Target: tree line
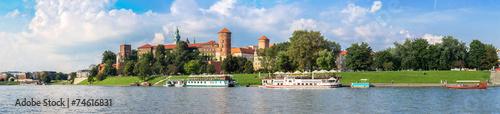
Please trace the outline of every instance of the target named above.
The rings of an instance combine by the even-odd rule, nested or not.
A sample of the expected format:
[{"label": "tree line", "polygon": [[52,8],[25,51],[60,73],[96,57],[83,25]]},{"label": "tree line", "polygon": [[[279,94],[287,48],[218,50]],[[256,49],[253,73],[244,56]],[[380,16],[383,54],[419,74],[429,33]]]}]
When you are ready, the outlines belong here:
[{"label": "tree line", "polygon": [[498,56],[495,47],[491,44],[485,44],[478,40],[473,40],[468,47],[465,43],[460,41],[452,36],[444,36],[441,43],[431,44],[425,39],[420,38],[406,39],[402,44],[395,42],[394,44],[394,48],[389,48],[372,54],[372,48],[366,43],[362,42],[361,44],[355,43],[346,49],[346,67],[351,70],[374,70],[378,69],[383,70],[406,70],[410,69],[433,70],[449,70],[455,68],[475,68],[479,70],[487,70],[498,64]]}]

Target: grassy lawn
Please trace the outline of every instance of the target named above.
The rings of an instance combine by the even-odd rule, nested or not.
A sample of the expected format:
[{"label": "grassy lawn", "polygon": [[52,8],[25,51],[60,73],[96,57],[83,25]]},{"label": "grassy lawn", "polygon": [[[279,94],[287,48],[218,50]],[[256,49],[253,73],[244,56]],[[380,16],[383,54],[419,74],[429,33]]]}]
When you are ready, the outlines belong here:
[{"label": "grassy lawn", "polygon": [[392,80],[394,80],[394,83],[440,83],[441,80],[448,80],[449,83],[454,82],[457,80],[478,80],[484,83],[490,76],[490,71],[426,71],[426,75],[423,75],[423,71],[387,71],[379,72],[372,71],[368,72],[347,72],[335,73],[340,74],[342,78],[341,82],[348,83],[356,82],[361,80],[359,79],[369,79],[369,83],[391,83]]},{"label": "grassy lawn", "polygon": [[234,77],[233,77],[237,82],[238,84],[243,85],[249,85],[247,84],[254,85],[261,85],[261,81],[262,80],[258,79],[258,74],[233,74]]},{"label": "grassy lawn", "polygon": [[[4,81],[0,81],[0,85],[7,85],[9,82]],[[19,85],[20,82],[10,82],[11,85]]]}]

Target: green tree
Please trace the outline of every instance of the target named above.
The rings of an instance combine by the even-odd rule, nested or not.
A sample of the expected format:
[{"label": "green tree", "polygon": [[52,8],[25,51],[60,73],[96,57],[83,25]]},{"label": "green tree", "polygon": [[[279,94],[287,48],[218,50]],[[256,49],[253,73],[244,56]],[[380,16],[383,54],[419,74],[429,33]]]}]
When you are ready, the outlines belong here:
[{"label": "green tree", "polygon": [[485,47],[485,55],[481,61],[480,60],[481,65],[480,68],[484,70],[493,68],[493,66],[497,66],[498,62],[498,56],[496,50],[494,46],[490,44],[486,44]]},{"label": "green tree", "polygon": [[224,72],[229,73],[233,73],[238,70],[239,67],[236,59],[231,55],[227,55],[225,59],[224,59],[222,63],[221,68],[222,70],[223,68]]},{"label": "green tree", "polygon": [[329,49],[325,49],[325,50],[318,52],[319,53],[319,57],[318,57],[316,62],[319,67],[324,70],[330,70],[335,68],[335,63],[336,57],[334,53],[335,52],[329,51],[327,50]]},{"label": "green tree", "polygon": [[236,62],[237,64],[235,73],[243,73],[245,69],[244,70],[245,66],[244,68],[246,61],[248,61],[248,60],[242,57],[233,57],[233,58]]},{"label": "green tree", "polygon": [[177,74],[178,72],[178,67],[173,65],[168,65],[167,68],[168,68],[167,73],[170,74]]},{"label": "green tree", "polygon": [[467,48],[464,42],[461,42],[457,40],[459,39],[454,39],[453,36],[447,36],[442,38],[443,41],[440,46],[441,47],[438,47],[441,52],[441,54],[439,60],[440,62],[438,63],[444,65],[446,69],[451,69],[456,61],[460,61],[460,60],[464,61],[466,57],[467,52]]},{"label": "green tree", "polygon": [[214,65],[207,64],[207,73],[212,73],[212,74],[216,72],[216,69]]},{"label": "green tree", "polygon": [[60,75],[57,75],[55,79],[56,80],[61,80],[61,79]]},{"label": "green tree", "polygon": [[442,65],[439,63],[439,59],[441,54],[441,52],[440,48],[439,48],[441,44],[439,43],[437,43],[433,45],[430,45],[428,49],[430,54],[428,61],[429,70],[430,69],[443,69],[444,67],[444,65]]},{"label": "green tree", "polygon": [[385,68],[387,70],[392,70],[393,66],[392,57],[389,51],[390,50],[382,50],[384,51],[380,51],[376,53],[375,53],[374,57],[374,61],[372,65],[373,68]]},{"label": "green tree", "polygon": [[286,51],[279,51],[277,57],[277,61],[275,63],[275,68],[280,71],[285,72],[293,71],[293,66],[292,68],[293,64],[291,63],[293,63],[290,59],[286,54]]},{"label": "green tree", "polygon": [[109,50],[108,50],[104,52],[103,55],[102,61],[101,64],[103,64],[109,60],[113,61],[112,62],[112,63],[116,63],[116,54]]},{"label": "green tree", "polygon": [[328,48],[327,42],[324,38],[319,31],[318,31],[297,30],[293,32],[292,37],[289,38],[291,43],[289,49],[288,48],[287,55],[289,56],[293,62],[297,63],[298,68],[302,70],[313,70],[316,65],[316,59],[318,56],[318,52],[320,51]]},{"label": "green tree", "polygon": [[199,74],[208,73],[206,72],[207,70],[207,64],[201,64],[199,69],[198,72]]},{"label": "green tree", "polygon": [[91,65],[90,67],[91,69],[89,73],[87,81],[88,81],[88,83],[92,85],[94,81],[94,77],[96,77],[99,71],[99,67],[98,69],[99,66],[95,65]]},{"label": "green tree", "polygon": [[45,83],[50,83],[51,81],[51,79],[48,74],[44,73],[42,75],[42,81]]},{"label": "green tree", "polygon": [[479,68],[481,64],[481,59],[484,58],[486,52],[485,48],[486,50],[485,44],[484,44],[480,41],[476,39],[472,41],[469,46],[470,47],[467,59],[468,67],[471,68]]},{"label": "green tree", "polygon": [[196,60],[192,60],[190,61],[186,64],[184,64],[184,68],[186,72],[186,73],[191,74],[198,74],[200,66],[200,62]]},{"label": "green tree", "polygon": [[[181,66],[178,68],[178,72],[182,72],[181,73],[185,71],[183,67],[184,65],[185,64],[191,60],[194,60],[199,59],[199,51],[196,49],[189,49],[188,44],[184,41],[179,41],[174,49],[175,50],[172,55],[173,55],[171,60],[173,65],[177,66]],[[195,51],[190,51],[193,50]]]},{"label": "green tree", "polygon": [[124,75],[128,76],[136,74],[134,72],[135,62],[127,62],[123,68],[123,71]]},{"label": "green tree", "polygon": [[76,72],[71,72],[70,75],[70,77],[69,81],[72,85],[74,81],[74,80],[76,77]]},{"label": "green tree", "polygon": [[149,77],[153,73],[151,67],[153,60],[154,62],[153,54],[151,52],[147,52],[147,53],[141,55],[139,62],[136,65],[135,69],[137,70],[137,74],[139,79],[145,81],[147,81]]},{"label": "green tree", "polygon": [[131,62],[137,62],[138,61],[138,57],[137,50],[136,49],[132,49],[131,51],[131,55],[127,57],[124,58],[124,62],[126,63]]},{"label": "green tree", "polygon": [[164,45],[160,44],[156,47],[155,52],[155,60],[152,68],[155,75],[156,74],[162,74],[166,72],[166,61],[165,63],[166,55],[166,51]]},{"label": "green tree", "polygon": [[107,62],[106,60],[106,64],[103,70],[102,71],[103,76],[102,78],[98,78],[99,82],[100,81],[104,79],[108,76],[116,76],[117,72],[117,69],[114,67],[113,66],[112,60],[108,60]]},{"label": "green tree", "polygon": [[345,60],[347,68],[351,69],[352,70],[368,70],[369,66],[370,67],[373,60],[371,55],[372,51],[371,47],[366,43],[362,42],[360,46],[358,43],[352,43],[350,47],[346,49],[347,51],[346,56],[346,60]]},{"label": "green tree", "polygon": [[246,61],[245,64],[244,72],[249,74],[254,72],[253,63],[250,61]]}]

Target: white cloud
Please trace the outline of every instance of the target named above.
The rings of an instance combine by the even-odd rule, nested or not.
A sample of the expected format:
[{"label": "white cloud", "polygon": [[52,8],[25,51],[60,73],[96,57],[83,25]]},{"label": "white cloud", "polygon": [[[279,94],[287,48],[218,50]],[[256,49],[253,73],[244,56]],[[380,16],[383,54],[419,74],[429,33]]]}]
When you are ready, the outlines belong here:
[{"label": "white cloud", "polygon": [[165,42],[164,43],[165,38],[163,34],[164,33],[155,33],[155,37],[154,38],[151,42],[151,44],[164,44]]},{"label": "white cloud", "polygon": [[370,12],[372,13],[376,11],[381,9],[382,5],[382,2],[380,1],[374,1],[374,2],[371,8]]},{"label": "white cloud", "polygon": [[431,44],[441,43],[442,41],[443,36],[434,35],[430,34],[426,34],[421,38],[425,39]]},{"label": "white cloud", "polygon": [[365,16],[368,11],[368,9],[367,8],[363,8],[359,6],[355,6],[355,5],[351,3],[351,4],[348,5],[348,8],[342,10],[340,13],[343,13],[348,15],[348,18],[343,20],[342,22],[347,23],[351,23],[358,18],[363,17]]},{"label": "white cloud", "polygon": [[231,16],[230,9],[233,9],[234,7],[234,3],[237,1],[235,0],[222,0],[218,2],[212,6],[207,10],[203,9],[199,9],[204,12],[216,13],[227,16]]},{"label": "white cloud", "polygon": [[18,9],[13,10],[15,11],[9,12],[3,17],[10,18],[17,16],[20,12],[19,13]]},{"label": "white cloud", "polygon": [[305,30],[303,29],[311,30],[316,29],[317,25],[317,22],[315,20],[311,19],[302,19],[304,18],[297,20],[293,21],[293,22],[290,27],[290,31],[292,31],[292,32],[296,30]]}]

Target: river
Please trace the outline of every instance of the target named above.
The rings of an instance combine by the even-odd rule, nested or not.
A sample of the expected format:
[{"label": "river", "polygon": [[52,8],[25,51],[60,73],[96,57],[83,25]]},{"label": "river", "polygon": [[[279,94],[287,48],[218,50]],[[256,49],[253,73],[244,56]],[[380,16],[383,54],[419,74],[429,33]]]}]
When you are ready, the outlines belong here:
[{"label": "river", "polygon": [[[1,97],[0,98],[0,113],[382,113],[386,112],[395,113],[500,113],[500,87],[490,87],[486,90],[466,90],[448,89],[441,87],[389,87],[355,88],[313,89],[272,89],[252,87],[228,88],[202,88],[148,87],[108,86],[75,86],[52,85],[48,86],[0,86]],[[17,99],[23,100],[25,98],[41,101],[45,99],[57,100],[62,99],[66,100],[83,99],[112,99],[112,106],[51,106],[16,106]]]}]

